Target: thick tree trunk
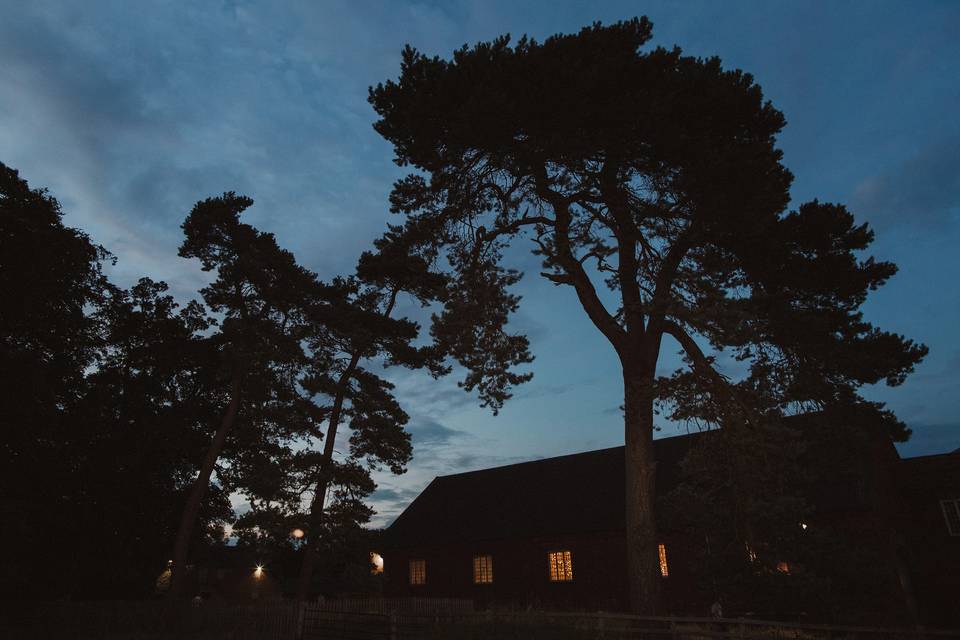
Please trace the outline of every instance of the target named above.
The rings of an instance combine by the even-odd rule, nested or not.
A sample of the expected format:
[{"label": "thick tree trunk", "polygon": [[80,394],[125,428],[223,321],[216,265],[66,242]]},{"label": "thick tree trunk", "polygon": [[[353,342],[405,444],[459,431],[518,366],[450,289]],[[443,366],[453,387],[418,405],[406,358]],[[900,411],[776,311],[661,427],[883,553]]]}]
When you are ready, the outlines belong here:
[{"label": "thick tree trunk", "polygon": [[183,596],[187,561],[190,542],[203,501],[209,489],[209,482],[217,460],[223,448],[228,434],[234,425],[241,401],[240,383],[239,376],[232,381],[230,402],[205,456],[198,476],[191,488],[180,522],[174,548],[170,585],[168,593],[168,598],[178,598]]},{"label": "thick tree trunk", "polygon": [[634,371],[624,367],[625,413],[625,433],[626,545],[629,607],[632,613],[647,615],[657,615],[659,608],[659,565],[655,519],[655,474],[656,464],[653,454],[653,382],[651,374],[641,371]]}]

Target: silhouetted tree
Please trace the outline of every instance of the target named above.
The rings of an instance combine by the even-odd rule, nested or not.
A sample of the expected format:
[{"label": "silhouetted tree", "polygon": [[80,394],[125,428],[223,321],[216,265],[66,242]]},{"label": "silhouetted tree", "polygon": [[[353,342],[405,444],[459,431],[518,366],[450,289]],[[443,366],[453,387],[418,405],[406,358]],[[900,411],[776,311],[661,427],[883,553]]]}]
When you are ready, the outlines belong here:
[{"label": "silhouetted tree", "polygon": [[[1,540],[8,553],[4,563],[4,591],[13,597],[134,597],[149,594],[164,562],[172,515],[179,513],[207,425],[218,410],[216,395],[210,392],[207,374],[218,355],[202,335],[208,327],[202,308],[194,302],[181,309],[166,292],[166,285],[144,279],[127,292],[107,282],[100,265],[110,255],[81,232],[63,225],[59,203],[41,190],[31,190],[15,171],[0,164],[0,289],[5,301],[0,310],[0,377],[0,435],[5,462],[0,477]],[[230,513],[224,494],[214,491],[202,505],[196,535],[210,539],[210,529]]]},{"label": "silhouetted tree", "polygon": [[[403,473],[412,453],[409,434],[403,429],[409,418],[393,395],[393,385],[372,370],[376,364],[414,368],[428,367],[435,376],[446,373],[441,354],[434,346],[418,347],[413,343],[419,338],[419,324],[406,318],[393,318],[399,296],[406,295],[425,306],[445,296],[446,278],[431,271],[432,254],[420,251],[406,239],[394,233],[377,242],[378,252],[365,252],[360,259],[355,276],[334,283],[345,294],[339,304],[318,309],[315,318],[316,331],[311,342],[315,367],[305,386],[313,393],[328,400],[324,446],[321,454],[308,453],[303,461],[313,488],[302,567],[297,592],[298,600],[307,599],[320,547],[329,549],[335,524],[327,521],[333,514],[339,537],[350,528],[345,525],[351,514],[365,524],[370,517],[361,501],[374,487],[368,471],[356,463],[363,460],[367,469],[387,467],[395,474]],[[339,428],[345,421],[350,429],[348,460],[338,463],[333,457]],[[334,475],[341,478],[334,503],[326,505],[329,482]]]},{"label": "silhouetted tree", "polygon": [[[223,412],[191,489],[179,525],[174,549],[170,597],[180,597],[190,540],[215,467],[231,435],[237,436],[237,459],[248,445],[253,456],[269,456],[269,445],[310,427],[314,417],[299,385],[307,360],[303,342],[308,336],[305,306],[323,297],[325,291],[312,273],[297,264],[292,254],[280,248],[272,234],[265,233],[239,221],[239,214],[253,203],[251,199],[232,193],[198,202],[182,225],[186,237],[179,252],[182,257],[199,259],[204,270],[217,272],[215,281],[200,291],[211,311],[222,316],[219,333],[211,339],[219,341],[222,357],[218,372],[228,383]],[[252,484],[264,480],[255,473],[246,476]]]},{"label": "silhouetted tree", "polygon": [[902,624],[909,622],[908,606],[900,589],[891,540],[887,534],[882,502],[890,488],[878,483],[884,463],[884,453],[893,457],[888,436],[872,407],[829,408],[825,411],[755,423],[749,428],[723,428],[701,436],[681,467],[680,484],[666,496],[660,496],[658,518],[682,552],[672,555],[671,568],[685,563],[691,587],[684,595],[687,610],[704,612],[718,598],[729,615],[751,611],[762,617],[805,615],[812,621]]},{"label": "silhouetted tree", "polygon": [[100,327],[92,313],[109,295],[110,289],[100,267],[109,254],[80,231],[63,225],[60,204],[43,189],[31,189],[15,170],[0,162],[0,328],[0,448],[4,461],[0,475],[0,538],[7,553],[3,590],[19,597],[33,596],[56,576],[61,555],[40,553],[48,537],[71,507],[73,482],[67,462],[72,455],[70,425],[65,413],[83,391],[84,373],[95,361],[102,341]]},{"label": "silhouetted tree", "polygon": [[[380,117],[374,128],[394,145],[397,164],[420,170],[397,182],[391,196],[392,211],[406,214],[408,232],[430,237],[446,252],[458,290],[432,328],[461,360],[504,375],[492,378],[503,387],[518,381],[505,373],[527,348],[520,336],[503,337],[502,327],[516,302],[503,290],[519,276],[502,266],[509,241],[527,236],[543,262],[543,277],[573,289],[586,315],[616,350],[623,370],[627,483],[626,517],[630,607],[637,612],[655,611],[658,591],[653,450],[655,373],[665,336],[678,342],[695,374],[719,401],[734,403],[729,383],[703,348],[728,349],[755,368],[799,373],[784,379],[783,396],[794,404],[848,396],[862,383],[900,384],[927,350],[897,335],[880,331],[863,320],[859,308],[868,294],[896,272],[893,264],[858,257],[874,237],[866,225],[857,225],[843,206],[810,202],[786,213],[792,176],[781,164],[774,138],[786,122],[747,73],[723,69],[719,60],[684,57],[679,49],[639,51],[651,34],[651,22],[641,17],[606,27],[596,24],[574,35],[555,35],[542,43],[523,37],[512,47],[507,37],[457,50],[450,61],[404,49],[400,78],[371,88],[370,101]],[[609,309],[596,289],[599,277],[617,297],[616,308]],[[479,329],[469,309],[488,321],[495,305],[494,333]],[[740,405],[740,420],[750,420],[749,404]]]},{"label": "silhouetted tree", "polygon": [[[200,457],[209,439],[207,425],[221,410],[216,388],[211,389],[209,372],[217,366],[218,354],[204,334],[211,325],[202,306],[193,301],[181,309],[168,293],[166,284],[143,278],[129,291],[116,290],[97,315],[103,326],[103,345],[95,368],[85,378],[80,399],[68,410],[71,455],[67,464],[73,480],[60,489],[71,497],[75,512],[68,519],[72,531],[70,549],[83,551],[71,553],[61,569],[72,591],[88,597],[126,597],[150,595],[157,576],[166,563],[169,540]],[[225,493],[214,487],[202,503],[194,540],[210,543],[223,542],[223,521],[232,515]]]}]

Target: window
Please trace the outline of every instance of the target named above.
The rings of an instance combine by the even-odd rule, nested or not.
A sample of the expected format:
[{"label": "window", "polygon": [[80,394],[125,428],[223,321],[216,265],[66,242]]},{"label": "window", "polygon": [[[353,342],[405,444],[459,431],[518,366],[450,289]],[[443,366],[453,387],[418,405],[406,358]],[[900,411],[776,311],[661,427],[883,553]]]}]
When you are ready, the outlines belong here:
[{"label": "window", "polygon": [[409,564],[409,577],[411,585],[425,585],[426,579],[425,560],[419,559],[421,560],[411,560]]},{"label": "window", "polygon": [[951,536],[960,536],[960,499],[955,499],[951,500],[941,500],[940,504],[946,523],[948,531]]},{"label": "window", "polygon": [[666,548],[664,544],[659,544],[658,547],[659,560],[659,564],[661,576],[666,577],[669,575],[668,565],[666,552]]},{"label": "window", "polygon": [[570,550],[566,550],[549,553],[549,558],[550,580],[554,582],[569,581],[573,580],[572,558]]},{"label": "window", "polygon": [[493,560],[491,555],[483,555],[473,557],[473,562],[474,584],[488,584],[493,582]]}]

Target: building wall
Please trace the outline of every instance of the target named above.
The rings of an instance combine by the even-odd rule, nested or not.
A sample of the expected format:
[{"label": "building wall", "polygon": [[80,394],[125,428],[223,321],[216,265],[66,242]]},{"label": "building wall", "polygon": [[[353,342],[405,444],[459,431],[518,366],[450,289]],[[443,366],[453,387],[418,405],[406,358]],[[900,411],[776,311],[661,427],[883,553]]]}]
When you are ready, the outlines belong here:
[{"label": "building wall", "polygon": [[[626,540],[622,531],[586,535],[500,540],[469,544],[384,550],[384,593],[392,597],[442,597],[471,598],[480,608],[526,608],[583,611],[624,611],[627,606],[627,571],[625,561]],[[669,574],[661,583],[666,612],[683,609],[685,585],[690,578],[684,575],[680,563],[669,564],[672,555],[681,552],[666,542]],[[568,582],[550,581],[549,552],[570,550],[573,567],[573,580]],[[473,557],[488,554],[493,557],[493,582],[489,584],[474,584]],[[410,585],[409,561],[422,558],[426,563],[426,584]]]},{"label": "building wall", "polygon": [[[622,533],[601,533],[595,535],[503,540],[437,547],[426,546],[413,549],[387,549],[382,553],[384,560],[385,592],[391,596],[412,596],[472,598],[481,607],[524,607],[593,610],[617,610],[624,607],[626,582],[626,568],[623,562],[625,541]],[[551,582],[549,568],[549,552],[570,550],[573,568],[573,580],[569,582]],[[473,557],[479,555],[491,555],[493,559],[493,582],[489,584],[474,584]],[[426,563],[426,584],[411,586],[409,578],[409,561],[422,558]]]},{"label": "building wall", "polygon": [[960,626],[960,536],[950,536],[939,501],[960,499],[960,454],[955,453],[902,460],[901,483],[903,499],[903,521],[901,527],[905,534],[906,543],[901,551],[902,560],[909,568],[911,587],[916,595],[921,621],[930,626],[955,628]]}]

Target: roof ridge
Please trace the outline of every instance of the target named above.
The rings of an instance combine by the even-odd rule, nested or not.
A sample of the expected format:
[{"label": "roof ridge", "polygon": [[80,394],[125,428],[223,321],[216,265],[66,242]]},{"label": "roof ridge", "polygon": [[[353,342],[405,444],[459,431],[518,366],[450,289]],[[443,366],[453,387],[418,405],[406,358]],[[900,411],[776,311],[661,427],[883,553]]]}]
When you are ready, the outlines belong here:
[{"label": "roof ridge", "polygon": [[[625,445],[615,446],[548,457],[538,458],[530,460],[463,472],[435,476],[435,480],[450,478],[501,470],[520,466],[559,460],[566,458],[585,456],[606,452],[618,449],[623,449]],[[654,442],[676,440],[700,435],[713,430],[707,430],[705,431],[696,431],[678,434],[670,436],[658,438],[654,438]]]},{"label": "roof ridge", "polygon": [[609,451],[616,449],[623,449],[625,445],[610,447],[555,456],[538,458],[530,460],[468,471],[451,474],[436,476],[435,479],[443,479],[482,473],[492,471],[497,471],[508,468],[552,461],[566,458],[584,456]]}]

